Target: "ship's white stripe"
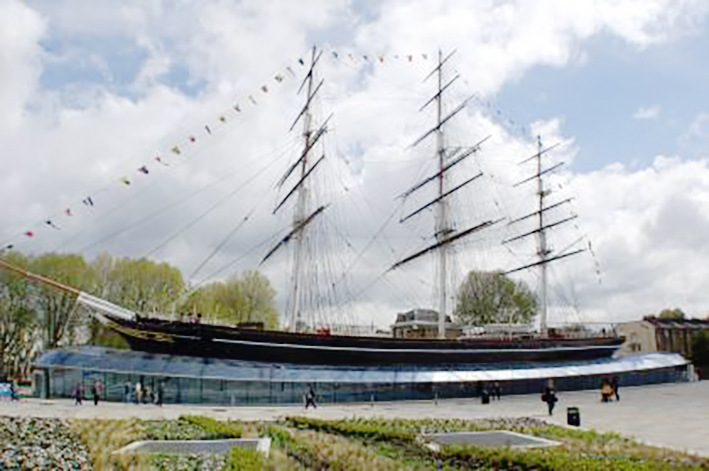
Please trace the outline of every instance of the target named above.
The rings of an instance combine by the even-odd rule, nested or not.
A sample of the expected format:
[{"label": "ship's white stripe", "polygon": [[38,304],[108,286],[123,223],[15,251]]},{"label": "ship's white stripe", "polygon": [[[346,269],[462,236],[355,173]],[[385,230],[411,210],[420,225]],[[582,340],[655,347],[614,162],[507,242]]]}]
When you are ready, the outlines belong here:
[{"label": "ship's white stripe", "polygon": [[[286,344],[267,342],[259,342],[243,340],[223,339],[213,338],[212,341],[216,342],[240,344],[254,346],[264,346],[285,349],[299,349],[361,352],[376,353],[488,353],[495,353],[500,352],[504,353],[517,352],[542,352],[569,351],[590,350],[617,349],[621,346],[596,346],[535,348],[519,348],[499,349],[495,348],[483,349],[391,349],[380,348],[350,347]],[[193,340],[201,340],[201,337],[180,335],[173,336]]]}]

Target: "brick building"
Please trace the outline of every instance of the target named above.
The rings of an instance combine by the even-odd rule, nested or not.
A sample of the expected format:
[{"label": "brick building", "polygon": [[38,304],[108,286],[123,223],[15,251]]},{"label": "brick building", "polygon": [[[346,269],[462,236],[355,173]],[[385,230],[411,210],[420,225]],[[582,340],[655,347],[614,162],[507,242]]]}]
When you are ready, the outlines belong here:
[{"label": "brick building", "polygon": [[626,338],[621,350],[622,353],[648,352],[663,351],[680,353],[686,357],[691,357],[691,345],[693,334],[705,330],[709,331],[709,320],[693,319],[661,319],[647,316],[643,320],[621,324],[617,330]]}]

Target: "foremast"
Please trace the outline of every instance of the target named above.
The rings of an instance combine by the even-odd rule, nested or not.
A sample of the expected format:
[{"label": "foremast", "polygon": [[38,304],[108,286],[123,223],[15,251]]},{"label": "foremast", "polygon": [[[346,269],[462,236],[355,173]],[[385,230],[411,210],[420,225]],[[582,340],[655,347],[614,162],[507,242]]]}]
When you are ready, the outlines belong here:
[{"label": "foremast", "polygon": [[550,223],[546,212],[571,202],[571,198],[546,206],[545,201],[552,192],[545,187],[543,176],[554,171],[563,165],[563,161],[547,168],[543,168],[542,157],[560,144],[555,144],[545,149],[542,145],[541,136],[537,136],[537,153],[519,163],[521,165],[531,162],[535,163],[536,171],[534,175],[519,182],[513,186],[518,186],[532,182],[536,183],[537,210],[531,213],[511,221],[508,225],[513,225],[522,221],[533,218],[538,222],[535,229],[521,235],[502,241],[505,244],[532,236],[536,236],[537,248],[537,261],[533,263],[507,271],[507,275],[518,271],[538,267],[540,276],[539,299],[540,333],[542,337],[548,337],[548,278],[547,267],[549,263],[583,252],[583,249],[576,250],[552,256],[553,252],[548,246],[547,233],[549,229],[559,226],[576,218],[576,214]]},{"label": "foremast", "polygon": [[391,270],[431,252],[436,252],[437,259],[438,313],[438,339],[445,339],[445,325],[448,309],[447,300],[449,295],[447,275],[449,268],[453,242],[495,223],[497,221],[487,221],[459,232],[454,228],[450,215],[449,197],[458,190],[480,177],[481,172],[453,188],[449,188],[448,170],[479,150],[480,146],[487,138],[468,148],[456,148],[450,151],[446,147],[444,125],[466,107],[469,98],[447,114],[444,113],[443,93],[459,78],[458,74],[444,84],[444,75],[443,66],[455,52],[455,50],[443,58],[443,53],[439,49],[437,65],[423,81],[435,76],[437,81],[437,93],[421,107],[420,112],[435,102],[436,110],[436,125],[414,142],[412,148],[435,134],[435,154],[438,169],[437,173],[421,181],[401,196],[406,197],[430,183],[436,182],[436,198],[401,219],[401,223],[431,207],[435,209],[435,239],[436,243],[394,264]]},{"label": "foremast", "polygon": [[323,53],[313,46],[309,69],[298,91],[306,90],[305,104],[295,119],[290,129],[291,131],[302,119],[303,133],[303,149],[299,157],[288,169],[278,183],[281,188],[295,173],[299,178],[286,195],[274,209],[274,214],[288,201],[295,195],[296,201],[291,229],[288,234],[277,243],[266,255],[261,262],[262,264],[281,247],[290,241],[294,241],[292,269],[289,293],[288,311],[285,316],[288,320],[290,332],[297,332],[300,321],[301,307],[300,303],[302,290],[304,282],[304,267],[306,252],[306,237],[305,233],[310,224],[325,210],[325,206],[321,206],[313,210],[308,181],[310,176],[325,158],[324,154],[317,158],[313,155],[315,146],[326,131],[329,118],[317,129],[313,126],[313,119],[312,104],[324,81],[320,80],[316,85],[315,72],[317,64]]}]

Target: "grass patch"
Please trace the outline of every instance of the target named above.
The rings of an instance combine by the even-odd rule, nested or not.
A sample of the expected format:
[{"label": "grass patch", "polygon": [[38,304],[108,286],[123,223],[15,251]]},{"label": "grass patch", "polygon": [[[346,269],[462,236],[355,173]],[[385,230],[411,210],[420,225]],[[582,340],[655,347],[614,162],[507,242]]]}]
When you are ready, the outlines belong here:
[{"label": "grass patch", "polygon": [[145,425],[140,421],[134,419],[126,420],[81,420],[77,419],[69,422],[70,427],[79,437],[82,442],[87,448],[94,470],[98,471],[109,470],[144,470],[148,467],[148,463],[144,456],[136,455],[112,455],[113,452],[136,440],[140,440],[145,434]]},{"label": "grass patch", "polygon": [[[414,420],[353,419],[330,421],[304,417],[290,417],[277,424],[222,421],[200,416],[182,416],[178,420],[164,421],[115,420],[74,420],[69,425],[86,446],[95,470],[135,469],[179,470],[220,469],[320,469],[355,470],[434,469],[438,466],[447,469],[583,470],[648,470],[709,469],[709,460],[665,449],[643,445],[617,434],[564,428],[533,419],[504,419],[471,421],[430,419]],[[273,444],[270,456],[266,458],[254,450],[234,449],[225,458],[212,455],[180,456],[113,456],[112,452],[135,440],[146,439],[167,439],[239,438],[245,436],[270,436]],[[437,453],[427,448],[421,434],[462,431],[510,430],[562,442],[558,447],[527,449],[503,447],[443,446]]]},{"label": "grass patch", "polygon": [[[706,469],[709,465],[709,460],[665,449],[643,445],[614,433],[604,433],[566,428],[548,424],[536,419],[504,419],[471,421],[430,419],[411,420],[356,419],[332,421],[301,417],[286,418],[285,423],[293,427],[333,434],[360,441],[365,445],[376,449],[378,453],[408,466],[420,460],[442,461],[446,466],[463,469],[488,469],[559,470],[582,469],[595,470],[618,469],[625,470]],[[492,430],[509,430],[559,441],[561,445],[556,447],[531,449],[496,447],[446,446],[436,453],[422,446],[421,434],[468,431],[488,431]]]},{"label": "grass patch", "polygon": [[226,463],[223,469],[225,471],[235,471],[239,470],[246,471],[260,471],[268,468],[268,460],[261,453],[254,449],[244,449],[235,447],[231,449],[228,455]]}]

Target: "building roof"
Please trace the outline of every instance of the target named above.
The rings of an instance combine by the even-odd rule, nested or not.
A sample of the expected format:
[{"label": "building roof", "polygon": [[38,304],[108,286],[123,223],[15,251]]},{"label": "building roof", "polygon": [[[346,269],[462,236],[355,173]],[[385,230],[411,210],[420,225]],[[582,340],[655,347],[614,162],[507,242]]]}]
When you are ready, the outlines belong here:
[{"label": "building roof", "polygon": [[541,364],[525,363],[514,364],[510,363],[470,365],[423,366],[334,367],[330,366],[282,364],[155,354],[135,351],[110,349],[98,347],[80,347],[71,349],[51,350],[42,353],[33,364],[37,368],[52,368],[80,370],[84,373],[99,372],[153,376],[250,381],[345,383],[434,383],[531,379],[543,379],[557,377],[608,374],[682,366],[688,362],[680,355],[675,353],[651,353],[576,362],[553,362]]},{"label": "building roof", "polygon": [[652,324],[658,327],[662,327],[684,329],[709,329],[709,320],[701,319],[662,319],[654,317],[645,317],[643,320]]}]

